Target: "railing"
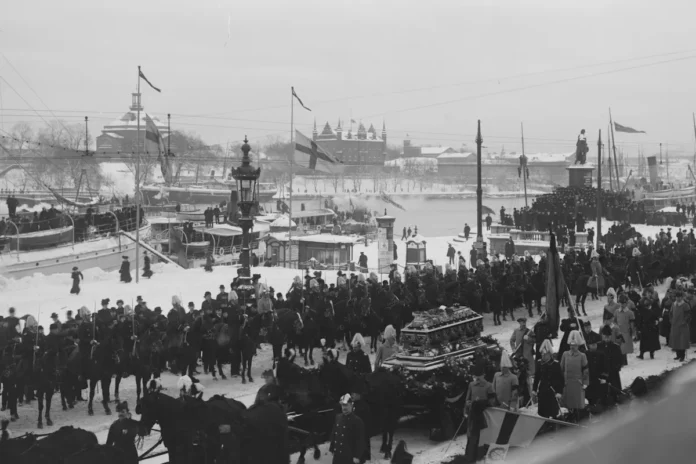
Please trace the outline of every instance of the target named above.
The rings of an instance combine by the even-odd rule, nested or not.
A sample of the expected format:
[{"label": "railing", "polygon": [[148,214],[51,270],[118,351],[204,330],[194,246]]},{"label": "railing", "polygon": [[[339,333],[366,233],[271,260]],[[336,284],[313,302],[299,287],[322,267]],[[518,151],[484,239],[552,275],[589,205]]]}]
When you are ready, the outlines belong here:
[{"label": "railing", "polygon": [[550,242],[550,236],[548,232],[534,231],[523,231],[515,230],[510,232],[513,237],[513,241],[539,241]]}]

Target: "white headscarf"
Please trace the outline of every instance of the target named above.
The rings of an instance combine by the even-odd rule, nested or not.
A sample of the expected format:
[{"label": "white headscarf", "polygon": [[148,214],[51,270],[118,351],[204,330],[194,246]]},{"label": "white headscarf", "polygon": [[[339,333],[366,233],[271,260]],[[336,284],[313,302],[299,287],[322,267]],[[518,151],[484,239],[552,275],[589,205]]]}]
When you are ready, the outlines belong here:
[{"label": "white headscarf", "polygon": [[501,354],[501,358],[500,365],[501,368],[512,368],[512,363],[509,355],[506,350],[503,350]]}]

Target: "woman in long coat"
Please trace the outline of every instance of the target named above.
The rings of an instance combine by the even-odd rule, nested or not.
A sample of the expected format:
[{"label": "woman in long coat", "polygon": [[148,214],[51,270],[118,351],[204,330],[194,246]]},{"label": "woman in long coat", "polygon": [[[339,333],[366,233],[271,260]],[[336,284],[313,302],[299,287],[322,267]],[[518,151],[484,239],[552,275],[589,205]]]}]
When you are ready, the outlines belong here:
[{"label": "woman in long coat", "polygon": [[627,365],[627,355],[633,353],[634,349],[633,342],[633,338],[635,331],[635,315],[633,311],[628,308],[628,296],[623,292],[619,297],[620,308],[616,312],[614,316],[614,320],[618,327],[622,339],[620,343],[621,350],[624,357],[624,365]]},{"label": "woman in long coat", "polygon": [[660,350],[661,346],[659,339],[659,331],[660,309],[659,303],[653,297],[653,291],[647,287],[643,292],[643,297],[638,303],[637,326],[640,337],[640,342],[639,346],[640,354],[636,357],[643,359],[644,353],[649,352],[651,359],[654,359],[654,352]]},{"label": "woman in long coat", "polygon": [[589,383],[589,373],[587,356],[579,351],[580,345],[583,345],[583,340],[579,331],[572,331],[569,337],[570,350],[564,353],[561,359],[560,366],[564,376],[565,386],[563,396],[566,407],[573,412],[575,421],[579,419],[579,413],[585,406],[585,389]]},{"label": "woman in long coat", "polygon": [[132,279],[130,272],[130,263],[127,256],[124,256],[123,259],[120,269],[120,281],[122,282],[129,283],[133,280]]},{"label": "woman in long coat", "polygon": [[559,362],[555,360],[551,340],[545,339],[539,350],[540,354],[540,360],[536,361],[536,375],[534,376],[533,391],[533,395],[538,398],[538,414],[543,417],[554,418],[558,416],[559,412],[559,403],[564,387],[564,379]]},{"label": "woman in long coat", "polygon": [[681,361],[685,361],[685,352],[690,346],[690,325],[691,317],[689,304],[684,301],[684,296],[682,290],[677,290],[675,293],[676,300],[672,306],[670,316],[671,327],[670,338],[670,345],[676,354],[675,360]]}]

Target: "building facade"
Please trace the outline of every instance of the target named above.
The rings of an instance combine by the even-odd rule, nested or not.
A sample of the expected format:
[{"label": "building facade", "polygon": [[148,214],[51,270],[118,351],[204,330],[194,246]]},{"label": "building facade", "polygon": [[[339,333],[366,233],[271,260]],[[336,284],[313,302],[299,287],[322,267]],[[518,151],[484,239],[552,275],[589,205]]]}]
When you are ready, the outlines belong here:
[{"label": "building facade", "polygon": [[320,134],[315,124],[312,138],[317,144],[331,153],[349,169],[354,169],[361,166],[384,166],[387,152],[387,137],[386,128],[384,122],[380,137],[372,124],[366,131],[364,124],[360,123],[356,133],[351,129],[344,131],[340,120],[334,130],[327,121]]},{"label": "building facade", "polygon": [[[141,101],[140,94],[132,93],[132,102],[128,112],[113,122],[103,127],[102,132],[96,139],[96,150],[99,156],[104,156],[137,153],[138,113],[138,109],[140,112],[140,147],[141,153],[145,154],[147,150],[146,147],[152,147],[152,144],[145,144],[145,138],[146,116],[148,116],[144,111]],[[169,135],[167,124],[162,122],[155,116],[149,116],[152,120],[157,127],[163,139],[166,141]]]}]

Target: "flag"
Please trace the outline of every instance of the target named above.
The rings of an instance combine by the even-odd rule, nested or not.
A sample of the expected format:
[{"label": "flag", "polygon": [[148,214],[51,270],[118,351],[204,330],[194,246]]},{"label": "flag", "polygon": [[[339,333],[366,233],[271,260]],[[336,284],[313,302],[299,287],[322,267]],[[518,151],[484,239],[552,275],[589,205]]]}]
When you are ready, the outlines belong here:
[{"label": "flag", "polygon": [[506,448],[510,446],[517,447],[526,447],[530,445],[546,421],[543,417],[504,410],[499,408],[486,408],[483,412],[486,424],[485,428],[480,431],[480,446],[487,445],[502,445]]},{"label": "flag", "polygon": [[160,89],[156,87],[149,81],[141,70],[139,70],[139,77],[141,78],[152,87],[156,91],[161,93],[161,89]]},{"label": "flag", "polygon": [[557,334],[560,320],[559,312],[560,302],[564,294],[565,288],[565,284],[560,264],[560,260],[556,244],[556,239],[555,234],[551,232],[549,252],[547,257],[546,308],[547,319],[551,334]]},{"label": "flag", "polygon": [[295,148],[294,153],[297,164],[312,170],[330,173],[341,173],[344,167],[343,163],[325,151],[312,140],[308,138],[296,130],[295,133]]},{"label": "flag", "polygon": [[307,107],[306,107],[300,98],[296,93],[293,86],[292,88],[291,86],[293,98],[294,96],[294,99],[295,97],[302,107],[309,111],[311,111],[312,110]]},{"label": "flag", "polygon": [[168,174],[168,166],[167,161],[163,158],[164,144],[162,136],[153,120],[146,113],[145,118],[146,125],[145,130],[145,136],[146,142],[148,141],[157,145],[158,161],[161,167],[161,171],[164,178],[166,181]]},{"label": "flag", "polygon": [[645,131],[641,131],[634,129],[630,127],[624,126],[621,125],[616,122],[614,122],[614,128],[616,132],[633,133],[646,133]]}]

